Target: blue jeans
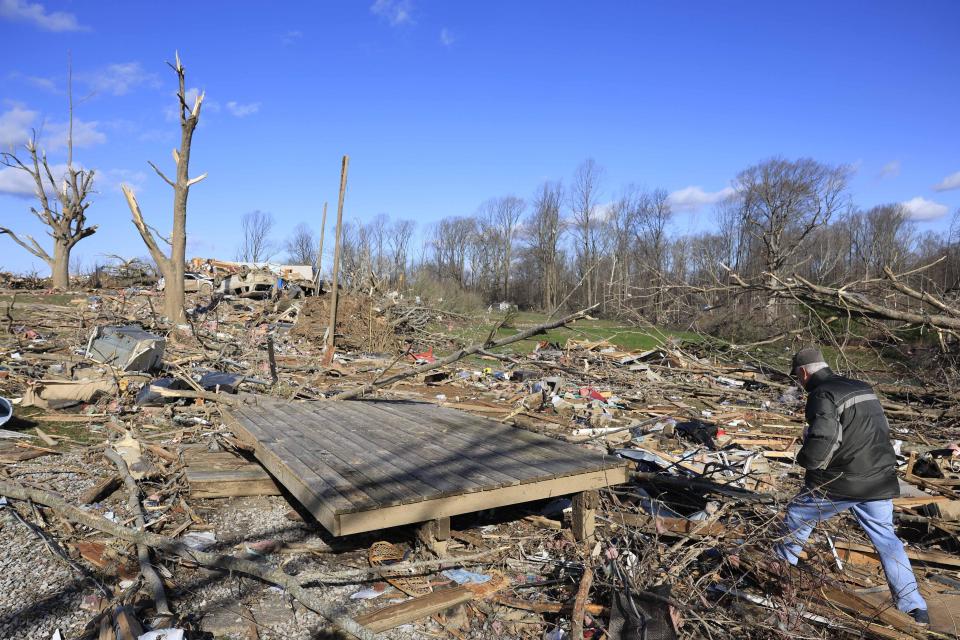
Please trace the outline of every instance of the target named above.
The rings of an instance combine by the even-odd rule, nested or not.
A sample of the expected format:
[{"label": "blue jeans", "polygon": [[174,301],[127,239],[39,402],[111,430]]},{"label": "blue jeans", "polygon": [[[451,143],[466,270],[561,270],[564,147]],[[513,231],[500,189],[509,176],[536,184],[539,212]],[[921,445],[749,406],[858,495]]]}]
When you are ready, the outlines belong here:
[{"label": "blue jeans", "polygon": [[898,609],[904,612],[920,609],[926,610],[927,606],[918,589],[916,579],[902,543],[896,535],[893,525],[893,500],[858,501],[828,498],[804,491],[793,499],[787,508],[784,525],[785,533],[783,542],[775,546],[775,552],[783,559],[794,565],[798,562],[798,555],[816,524],[848,510],[852,512],[860,526],[867,534],[876,550],[884,570],[891,593]]}]

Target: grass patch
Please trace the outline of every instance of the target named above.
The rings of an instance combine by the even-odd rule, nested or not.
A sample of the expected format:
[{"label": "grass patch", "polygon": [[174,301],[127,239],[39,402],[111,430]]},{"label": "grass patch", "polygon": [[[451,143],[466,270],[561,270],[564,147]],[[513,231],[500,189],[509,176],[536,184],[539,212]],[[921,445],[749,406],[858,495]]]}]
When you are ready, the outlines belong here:
[{"label": "grass patch", "polygon": [[[647,328],[626,325],[613,320],[584,319],[567,326],[548,330],[546,334],[523,340],[501,348],[500,352],[530,352],[538,342],[545,340],[562,345],[570,338],[593,341],[607,340],[620,349],[625,351],[654,349],[671,340],[702,340],[701,335],[692,332],[674,331],[655,327]],[[492,327],[504,318],[504,314],[490,313],[471,325],[459,327],[435,326],[430,329],[446,335],[465,344],[474,344],[487,338]],[[528,312],[514,314],[509,325],[498,329],[495,339],[507,337],[547,321],[547,315]]]}]

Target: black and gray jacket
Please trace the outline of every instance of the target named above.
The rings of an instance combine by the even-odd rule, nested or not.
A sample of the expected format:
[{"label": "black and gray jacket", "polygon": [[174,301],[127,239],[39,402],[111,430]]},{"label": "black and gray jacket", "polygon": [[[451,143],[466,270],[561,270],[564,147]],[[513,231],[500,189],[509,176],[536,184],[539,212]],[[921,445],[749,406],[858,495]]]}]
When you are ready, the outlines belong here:
[{"label": "black and gray jacket", "polygon": [[806,407],[807,430],[803,445],[797,456],[797,462],[806,469],[806,486],[824,491],[831,497],[860,500],[890,499],[899,496],[899,486],[895,468],[896,459],[889,435],[889,426],[879,401],[872,388],[866,383],[836,375],[829,369],[823,369],[813,374],[807,384],[808,396]]}]

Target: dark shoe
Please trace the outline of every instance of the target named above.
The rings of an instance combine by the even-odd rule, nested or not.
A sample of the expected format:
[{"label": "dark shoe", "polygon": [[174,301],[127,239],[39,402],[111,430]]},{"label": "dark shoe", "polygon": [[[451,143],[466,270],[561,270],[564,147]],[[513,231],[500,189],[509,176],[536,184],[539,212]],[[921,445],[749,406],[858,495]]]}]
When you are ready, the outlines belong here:
[{"label": "dark shoe", "polygon": [[914,609],[908,613],[914,620],[917,625],[924,626],[929,626],[930,622],[928,610],[924,609]]}]

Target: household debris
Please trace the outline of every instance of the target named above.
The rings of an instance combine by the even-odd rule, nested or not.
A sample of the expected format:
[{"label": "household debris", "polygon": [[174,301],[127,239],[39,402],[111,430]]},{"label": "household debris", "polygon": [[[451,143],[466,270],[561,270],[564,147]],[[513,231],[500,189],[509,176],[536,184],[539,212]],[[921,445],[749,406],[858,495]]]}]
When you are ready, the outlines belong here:
[{"label": "household debris", "polygon": [[[78,295],[68,302],[11,305],[11,329],[0,341],[0,410],[7,431],[24,437],[0,439],[0,542],[8,555],[3,585],[13,599],[58,603],[26,614],[0,613],[0,637],[28,637],[37,629],[71,638],[201,637],[202,632],[234,638],[301,638],[331,624],[360,637],[561,638],[647,638],[799,637],[956,638],[960,605],[960,450],[956,446],[960,414],[947,389],[877,378],[897,445],[902,490],[894,516],[930,608],[931,626],[925,630],[892,608],[877,554],[854,522],[842,516],[816,529],[801,568],[776,575],[767,564],[782,509],[803,482],[793,458],[804,434],[803,399],[780,368],[744,351],[721,349],[710,341],[662,342],[655,348],[624,350],[612,340],[582,339],[536,343],[541,326],[517,327],[519,338],[506,343],[491,320],[475,345],[448,330],[471,321],[408,299],[342,295],[338,348],[329,367],[322,365],[325,296],[298,300],[223,299],[212,306],[201,291],[187,325],[170,327],[155,317],[155,291],[144,289]],[[553,438],[630,466],[629,482],[571,501],[544,500],[455,516],[449,520],[332,538],[311,515],[311,508],[283,490],[285,478],[273,478],[225,416],[269,403],[311,407],[339,396],[437,404]],[[354,482],[385,498],[384,470],[400,452],[385,447],[376,452],[384,467],[355,468]],[[470,464],[480,450],[471,449],[434,481],[439,484],[482,470]],[[352,459],[337,464],[347,474]]]}]

